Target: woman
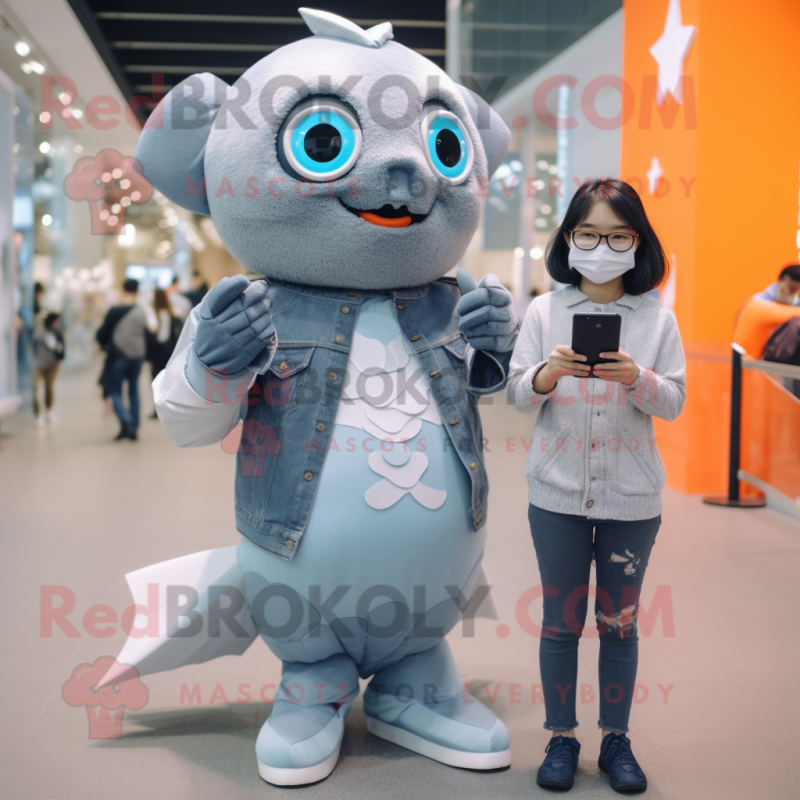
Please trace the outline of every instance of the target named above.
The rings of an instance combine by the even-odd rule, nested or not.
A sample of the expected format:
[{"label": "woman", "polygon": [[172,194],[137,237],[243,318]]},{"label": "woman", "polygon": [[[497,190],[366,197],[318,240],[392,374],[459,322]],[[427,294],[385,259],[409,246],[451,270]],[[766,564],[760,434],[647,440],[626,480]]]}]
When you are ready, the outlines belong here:
[{"label": "woman", "polygon": [[[182,321],[173,314],[171,304],[166,292],[160,288],[156,288],[153,297],[152,309],[148,309],[147,359],[151,364],[152,376],[153,380],[166,366],[175,348],[182,329]],[[158,419],[155,410],[151,415],[151,419]]]},{"label": "woman", "polygon": [[[553,279],[569,286],[535,298],[527,311],[510,365],[507,394],[518,411],[540,410],[525,468],[529,487],[529,521],[545,594],[540,666],[546,707],[545,728],[553,733],[536,780],[542,787],[571,788],[581,747],[574,734],[578,645],[586,615],[590,568],[594,559],[597,576],[595,611],[600,641],[599,681],[601,742],[599,765],[616,791],[643,791],[648,784],[626,737],[637,668],[637,615],[643,578],[661,520],[661,492],[666,475],[655,445],[652,417],[675,420],[685,403],[685,362],[677,324],[669,309],[647,294],[663,281],[667,268],[666,257],[635,190],[622,180],[595,179],[585,182],[571,202],[562,223],[547,247],[546,266]],[[610,360],[591,367],[570,346],[574,313],[609,312],[621,315],[620,350],[600,354]]]},{"label": "woman", "polygon": [[[54,385],[59,366],[65,355],[64,338],[60,330],[60,315],[56,313],[47,313],[42,322],[42,330],[35,335],[35,366],[33,380],[33,409],[36,420],[36,426],[40,428],[44,427],[46,422],[55,423],[56,417],[53,407],[54,403]],[[46,416],[42,413],[38,395],[40,383],[44,383],[44,396]]]}]

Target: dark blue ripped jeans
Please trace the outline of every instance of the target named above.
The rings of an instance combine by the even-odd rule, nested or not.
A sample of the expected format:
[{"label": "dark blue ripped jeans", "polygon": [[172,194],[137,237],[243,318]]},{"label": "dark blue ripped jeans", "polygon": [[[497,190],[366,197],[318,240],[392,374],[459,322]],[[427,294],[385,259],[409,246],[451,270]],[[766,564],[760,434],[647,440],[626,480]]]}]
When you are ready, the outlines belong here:
[{"label": "dark blue ripped jeans", "polygon": [[595,612],[600,639],[599,678],[600,728],[617,732],[627,732],[638,662],[637,615],[643,578],[662,517],[633,521],[601,520],[551,512],[529,504],[529,520],[544,592],[542,633],[540,643],[540,667],[546,710],[545,729],[564,732],[576,728],[576,696],[579,640],[586,620],[591,563],[595,560],[597,581]]}]

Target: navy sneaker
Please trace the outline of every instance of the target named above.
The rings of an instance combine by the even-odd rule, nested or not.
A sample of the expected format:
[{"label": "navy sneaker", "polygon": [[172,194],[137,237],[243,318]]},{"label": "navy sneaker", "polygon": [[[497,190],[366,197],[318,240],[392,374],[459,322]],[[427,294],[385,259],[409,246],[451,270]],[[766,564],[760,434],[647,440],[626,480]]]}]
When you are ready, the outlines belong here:
[{"label": "navy sneaker", "polygon": [[631,750],[631,743],[626,735],[610,733],[603,739],[598,765],[601,770],[608,774],[611,787],[618,792],[639,792],[647,790],[647,780]]},{"label": "navy sneaker", "polygon": [[545,750],[547,754],[537,773],[537,784],[543,787],[562,789],[569,789],[573,786],[581,744],[574,738],[559,735],[551,738]]}]

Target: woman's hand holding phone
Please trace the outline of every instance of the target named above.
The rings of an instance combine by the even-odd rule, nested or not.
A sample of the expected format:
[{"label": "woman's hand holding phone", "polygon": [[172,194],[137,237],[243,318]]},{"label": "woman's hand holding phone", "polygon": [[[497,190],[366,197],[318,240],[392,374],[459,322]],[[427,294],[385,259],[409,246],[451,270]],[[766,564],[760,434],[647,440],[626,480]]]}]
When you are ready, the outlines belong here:
[{"label": "woman's hand holding phone", "polygon": [[591,374],[608,381],[616,381],[628,385],[632,385],[638,377],[640,370],[631,355],[621,348],[618,352],[601,352],[600,357],[614,360],[610,362],[605,362],[596,364]]},{"label": "woman's hand holding phone", "polygon": [[582,376],[590,374],[591,370],[590,366],[582,362],[586,360],[586,356],[577,354],[568,345],[557,345],[549,356],[548,363],[535,376],[532,383],[533,390],[540,394],[546,394],[553,390],[558,379],[564,376]]}]

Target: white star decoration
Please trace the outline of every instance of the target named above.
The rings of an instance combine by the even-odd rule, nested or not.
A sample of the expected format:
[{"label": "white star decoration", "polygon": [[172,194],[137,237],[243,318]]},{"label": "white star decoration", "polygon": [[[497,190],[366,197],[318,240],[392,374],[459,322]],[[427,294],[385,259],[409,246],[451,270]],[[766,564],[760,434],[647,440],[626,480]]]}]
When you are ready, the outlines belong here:
[{"label": "white star decoration", "polygon": [[663,174],[663,170],[657,157],[653,157],[649,171],[646,173],[648,180],[648,187],[651,195],[656,195],[661,178]]},{"label": "white star decoration", "polygon": [[671,94],[678,103],[682,103],[682,87],[683,65],[696,33],[696,28],[692,26],[683,26],[680,0],[670,0],[664,30],[661,36],[649,50],[658,65],[658,87],[656,102],[659,106],[663,104],[667,94]]}]

